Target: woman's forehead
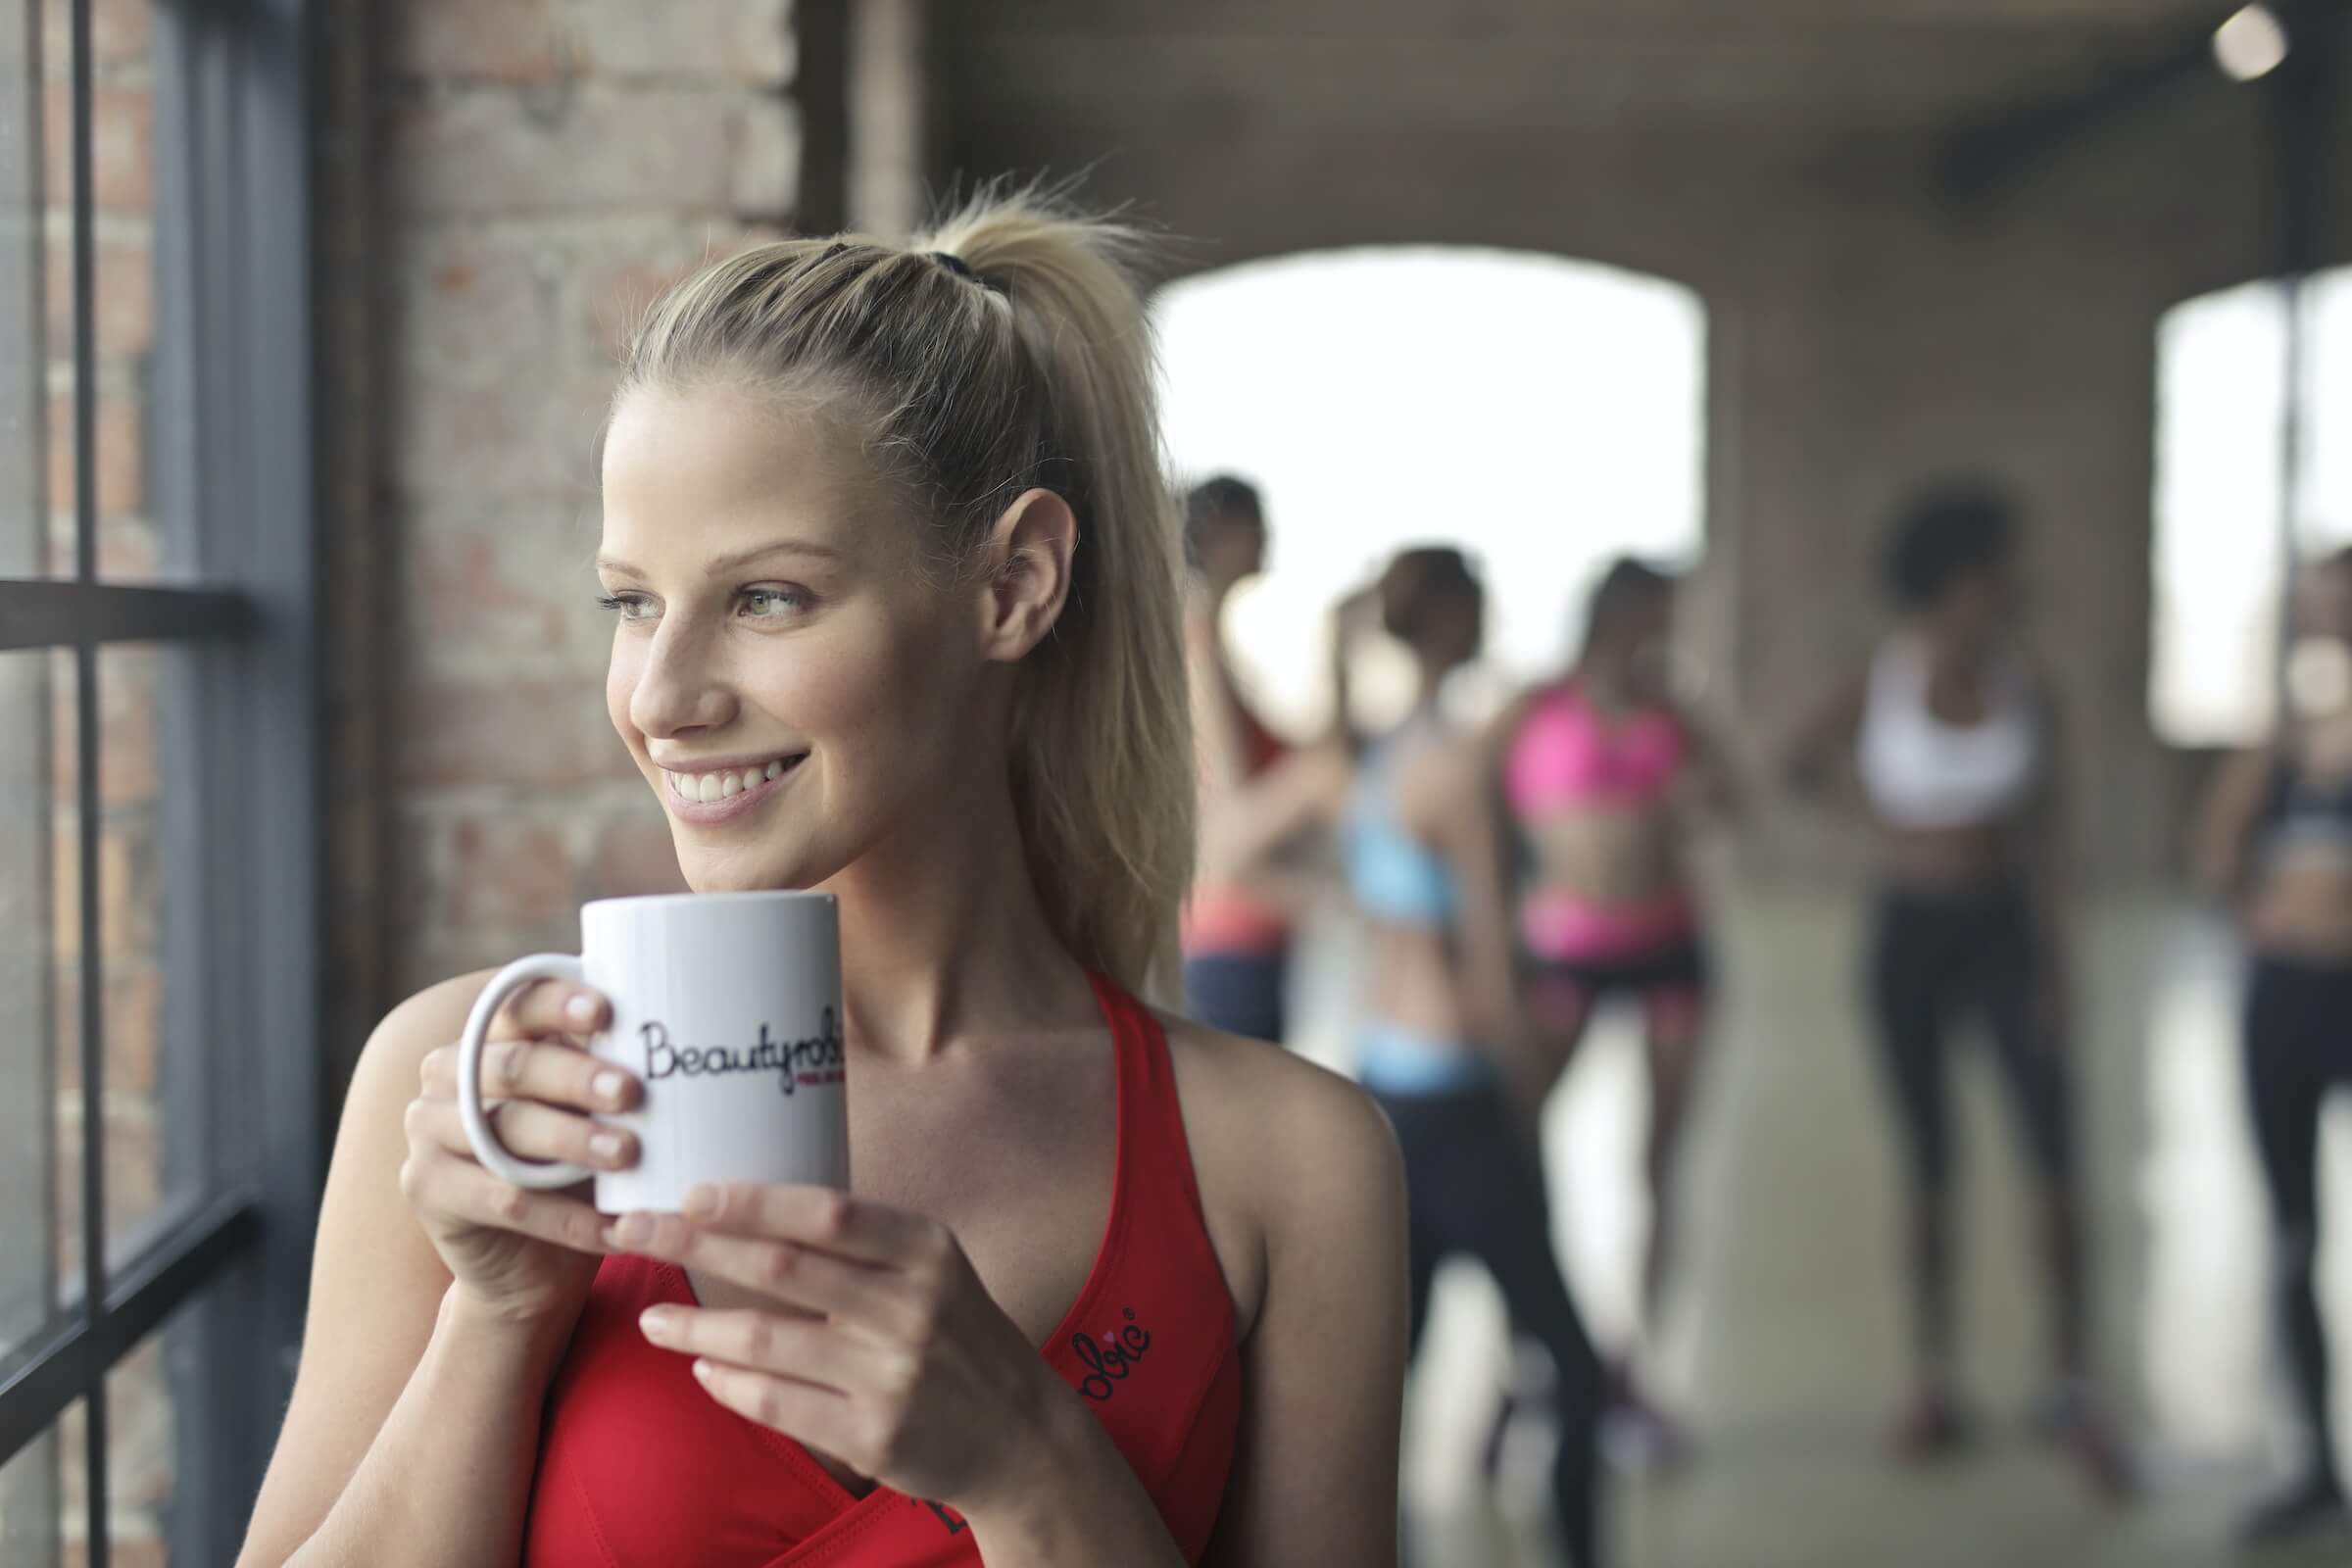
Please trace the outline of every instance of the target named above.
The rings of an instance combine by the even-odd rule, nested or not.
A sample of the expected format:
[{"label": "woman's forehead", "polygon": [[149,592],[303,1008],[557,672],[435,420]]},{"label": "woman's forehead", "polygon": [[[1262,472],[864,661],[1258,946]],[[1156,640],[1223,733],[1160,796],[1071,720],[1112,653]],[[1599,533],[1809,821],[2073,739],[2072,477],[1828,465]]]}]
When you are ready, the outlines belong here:
[{"label": "woman's forehead", "polygon": [[719,556],[741,551],[769,535],[804,539],[846,554],[870,533],[874,487],[852,441],[829,420],[722,386],[683,389],[646,388],[633,392],[616,408],[606,442],[603,468],[604,530],[607,553],[662,551]]}]

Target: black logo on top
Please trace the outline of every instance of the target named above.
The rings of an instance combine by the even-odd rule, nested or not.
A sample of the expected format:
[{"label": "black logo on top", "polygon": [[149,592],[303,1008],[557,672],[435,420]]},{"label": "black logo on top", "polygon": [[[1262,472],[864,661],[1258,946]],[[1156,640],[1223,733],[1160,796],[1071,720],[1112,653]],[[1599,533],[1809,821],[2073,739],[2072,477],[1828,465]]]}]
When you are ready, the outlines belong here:
[{"label": "black logo on top", "polygon": [[1138,1325],[1134,1308],[1122,1308],[1125,1324],[1116,1334],[1104,1333],[1099,1339],[1083,1331],[1071,1337],[1072,1350],[1090,1370],[1077,1387],[1084,1396],[1099,1402],[1110,1400],[1116,1391],[1116,1385],[1126,1380],[1152,1345],[1152,1336]]},{"label": "black logo on top", "polygon": [[847,1045],[835,1009],[828,1007],[822,1013],[818,1035],[794,1041],[773,1040],[767,1023],[760,1023],[756,1043],[749,1046],[680,1046],[672,1042],[665,1024],[648,1020],[638,1030],[645,1058],[644,1077],[648,1083],[674,1076],[689,1077],[756,1072],[774,1072],[783,1095],[795,1095],[799,1086],[844,1082]]}]

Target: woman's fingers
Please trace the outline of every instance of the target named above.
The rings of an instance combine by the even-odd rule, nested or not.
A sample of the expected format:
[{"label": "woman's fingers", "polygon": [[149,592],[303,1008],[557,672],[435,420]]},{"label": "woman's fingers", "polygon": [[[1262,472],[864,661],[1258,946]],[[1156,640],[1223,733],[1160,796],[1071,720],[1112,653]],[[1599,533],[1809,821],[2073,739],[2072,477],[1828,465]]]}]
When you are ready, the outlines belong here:
[{"label": "woman's fingers", "polygon": [[[634,1165],[638,1152],[636,1138],[626,1130],[598,1122],[584,1116],[528,1101],[510,1101],[490,1106],[488,1113],[500,1143],[514,1155],[524,1160],[568,1162],[599,1170],[624,1170]],[[422,1095],[409,1105],[407,1125],[412,1144],[425,1141],[449,1152],[470,1158],[472,1150],[455,1101]]]},{"label": "woman's fingers", "polygon": [[901,1268],[945,1263],[956,1248],[951,1232],[930,1217],[858,1198],[836,1189],[801,1184],[731,1183],[697,1186],[685,1195],[684,1217],[709,1230],[790,1242],[856,1261]]},{"label": "woman's fingers", "polygon": [[566,1035],[584,1037],[605,1028],[611,1021],[611,1004],[599,993],[581,986],[543,980],[527,985],[511,997],[502,1009],[501,1023],[493,1028],[500,1035],[540,1036]]},{"label": "woman's fingers", "polygon": [[[640,1084],[628,1071],[570,1046],[550,1041],[511,1039],[489,1042],[482,1051],[481,1087],[485,1098],[499,1101],[525,1100],[588,1110],[618,1111],[630,1108],[640,1098]],[[426,1054],[420,1066],[420,1084],[427,1095],[454,1099],[456,1095],[459,1051],[449,1045]]]},{"label": "woman's fingers", "polygon": [[868,1326],[896,1337],[914,1338],[922,1327],[920,1306],[901,1275],[793,1243],[709,1230],[675,1214],[637,1212],[620,1216],[609,1225],[604,1236],[609,1247],[677,1264],[689,1270],[726,1280],[776,1300],[838,1320],[844,1326]]},{"label": "woman's fingers", "polygon": [[748,1419],[794,1438],[808,1447],[838,1456],[860,1469],[871,1469],[871,1461],[861,1458],[867,1447],[857,1405],[847,1396],[829,1389],[770,1373],[757,1371],[700,1357],[693,1364],[693,1373],[715,1400]]},{"label": "woman's fingers", "polygon": [[521,1189],[497,1178],[479,1165],[429,1146],[414,1150],[400,1171],[403,1192],[414,1206],[482,1226],[510,1231],[583,1252],[601,1254],[611,1251],[603,1243],[603,1216],[579,1199]]},{"label": "woman's fingers", "polygon": [[894,1386],[900,1361],[911,1359],[843,1333],[822,1319],[790,1317],[763,1310],[716,1310],[664,1304],[646,1309],[639,1324],[649,1342],[665,1349],[781,1376],[839,1394]]}]

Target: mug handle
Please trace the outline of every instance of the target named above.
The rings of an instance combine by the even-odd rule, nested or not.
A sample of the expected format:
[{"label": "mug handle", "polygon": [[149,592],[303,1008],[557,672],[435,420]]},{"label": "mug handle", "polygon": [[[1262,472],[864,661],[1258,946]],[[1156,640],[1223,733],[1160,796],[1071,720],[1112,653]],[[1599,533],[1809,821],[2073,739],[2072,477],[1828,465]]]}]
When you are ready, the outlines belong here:
[{"label": "mug handle", "polygon": [[516,959],[500,970],[484,988],[468,1015],[461,1038],[458,1083],[461,1117],[473,1152],[486,1169],[514,1186],[542,1190],[568,1187],[589,1179],[595,1173],[572,1163],[524,1160],[513,1154],[499,1141],[485,1107],[478,1077],[488,1029],[503,1002],[525,985],[543,980],[561,980],[583,986],[587,983],[582,959],[571,955],[540,954]]}]

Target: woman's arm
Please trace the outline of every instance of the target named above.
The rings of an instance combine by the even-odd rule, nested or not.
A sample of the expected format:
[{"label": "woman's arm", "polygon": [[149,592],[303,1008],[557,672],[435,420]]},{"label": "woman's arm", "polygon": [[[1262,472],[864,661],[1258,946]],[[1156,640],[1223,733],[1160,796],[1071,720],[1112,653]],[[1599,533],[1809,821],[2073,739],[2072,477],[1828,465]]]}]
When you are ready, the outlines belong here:
[{"label": "woman's arm", "polygon": [[1696,785],[1692,804],[1702,812],[1721,821],[1734,822],[1741,815],[1745,803],[1739,772],[1717,731],[1687,712],[1680,716],[1689,741],[1692,782]]},{"label": "woman's arm", "polygon": [[1458,905],[1456,920],[1465,1012],[1474,1035],[1488,1051],[1506,1054],[1515,1049],[1525,1028],[1517,993],[1516,954],[1504,835],[1487,747],[1475,741],[1428,750],[1413,760],[1399,782],[1401,813],[1412,833],[1438,848],[1453,877]]},{"label": "woman's arm", "polygon": [[1323,744],[1291,753],[1251,778],[1221,795],[1203,798],[1200,828],[1200,880],[1247,879],[1263,869],[1267,858],[1303,832],[1332,824],[1342,812],[1353,771],[1346,752],[1336,744]]},{"label": "woman's arm", "polygon": [[1244,1348],[1244,1422],[1216,1531],[1203,1562],[1218,1568],[1268,1568],[1308,1563],[1343,1568],[1390,1568],[1396,1560],[1398,1444],[1406,1342],[1404,1177],[1394,1137],[1376,1106],[1352,1084],[1288,1057],[1280,1081],[1254,1097],[1263,1122],[1253,1185],[1262,1214],[1265,1277],[1261,1306]]},{"label": "woman's arm", "polygon": [[1243,781],[1246,771],[1238,726],[1225,684],[1218,627],[1200,605],[1189,602],[1185,608],[1184,648],[1188,691],[1203,807]]},{"label": "woman's arm", "polygon": [[2064,1038],[2071,1022],[2072,932],[2075,895],[2074,841],[2071,829],[2072,788],[2067,726],[2048,680],[2036,671],[2033,683],[2039,714],[2041,760],[2035,786],[2027,803],[2024,830],[2024,878],[2041,957],[2039,1003],[2043,1025],[2053,1038]]},{"label": "woman's arm", "polygon": [[1350,771],[1346,748],[1334,741],[1299,750],[1253,775],[1245,767],[1238,720],[1223,673],[1213,627],[1187,622],[1187,672],[1200,770],[1197,881],[1203,885],[1250,880],[1263,873],[1268,859],[1298,835],[1335,817],[1344,800]]},{"label": "woman's arm", "polygon": [[543,1328],[502,1323],[469,1308],[401,1193],[400,1172],[409,1148],[403,1124],[426,1054],[457,1036],[483,976],[437,986],[405,1004],[381,1023],[363,1055],[346,1102],[323,1200],[302,1352],[293,1397],[239,1557],[244,1568],[283,1564],[513,1564],[517,1558],[545,1386],[564,1343]]},{"label": "woman's arm", "polygon": [[1783,776],[1788,787],[1800,798],[1817,802],[1829,799],[1838,762],[1849,760],[1858,736],[1867,697],[1867,673],[1857,673],[1826,698],[1800,725],[1783,757]]},{"label": "woman's arm", "polygon": [[2199,811],[2191,851],[2192,873],[2199,890],[2212,898],[2227,898],[2236,892],[2244,875],[2246,848],[2253,826],[2260,815],[2271,777],[2278,764],[2276,750],[2265,746],[2236,754],[2224,760]]}]

